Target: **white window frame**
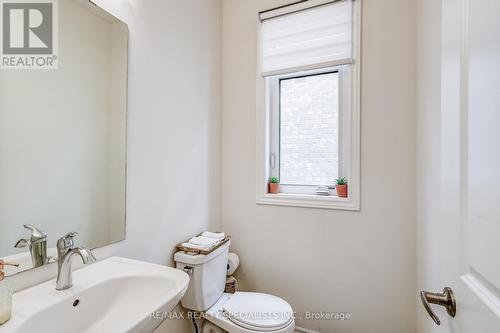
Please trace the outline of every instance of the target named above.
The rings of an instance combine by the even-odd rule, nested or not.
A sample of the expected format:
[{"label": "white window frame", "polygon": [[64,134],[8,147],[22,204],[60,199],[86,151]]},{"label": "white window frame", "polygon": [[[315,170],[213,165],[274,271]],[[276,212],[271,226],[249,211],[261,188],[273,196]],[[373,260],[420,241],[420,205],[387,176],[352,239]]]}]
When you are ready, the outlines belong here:
[{"label": "white window frame", "polygon": [[[346,66],[335,66],[306,71],[284,74],[266,78],[266,92],[269,96],[268,112],[270,112],[269,131],[270,161],[268,173],[270,177],[275,177],[280,178],[280,164],[281,166],[280,145],[280,85],[282,80],[334,73],[338,73],[339,85],[339,127],[338,131],[339,157],[339,176],[342,176],[342,169],[347,171],[350,153],[346,146],[341,143],[345,142],[349,142],[349,138],[342,136],[350,132],[348,129],[342,128],[343,119],[348,119],[349,115],[344,113],[350,109],[347,104],[350,100],[350,88],[351,74],[350,67]],[[317,185],[309,185],[305,184],[297,185],[284,184],[280,183],[280,188],[283,193],[316,195]],[[322,186],[334,187],[334,178],[330,183],[320,184]]]},{"label": "white window frame", "polygon": [[[353,57],[354,61],[349,65],[321,64],[312,68],[303,68],[291,73],[264,77],[260,71],[260,63],[257,68],[258,88],[257,114],[256,199],[256,204],[319,208],[349,210],[360,210],[360,54],[361,28],[361,0],[354,0],[353,5]],[[279,145],[279,112],[271,112],[279,107],[279,79],[308,75],[325,73],[339,70],[339,103],[339,115],[341,127],[339,131],[339,176],[344,176],[348,178],[349,186],[349,198],[339,198],[334,189],[331,196],[321,196],[314,193],[317,187],[309,186],[307,190],[288,185],[285,193],[273,194],[268,194],[268,177],[276,175],[270,170],[273,163],[272,150],[279,152],[279,147],[271,149],[271,143]],[[260,39],[260,21],[258,21],[258,35]],[[279,158],[277,155],[274,163],[278,163]],[[277,164],[275,170],[280,170]]]}]

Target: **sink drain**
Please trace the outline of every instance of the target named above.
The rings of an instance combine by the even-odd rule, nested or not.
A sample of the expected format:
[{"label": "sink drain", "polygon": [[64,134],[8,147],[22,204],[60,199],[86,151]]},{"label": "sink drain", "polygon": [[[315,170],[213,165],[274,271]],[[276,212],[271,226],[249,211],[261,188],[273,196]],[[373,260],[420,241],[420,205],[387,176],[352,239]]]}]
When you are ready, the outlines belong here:
[{"label": "sink drain", "polygon": [[80,301],[78,299],[73,302],[73,307],[75,307],[79,305]]}]

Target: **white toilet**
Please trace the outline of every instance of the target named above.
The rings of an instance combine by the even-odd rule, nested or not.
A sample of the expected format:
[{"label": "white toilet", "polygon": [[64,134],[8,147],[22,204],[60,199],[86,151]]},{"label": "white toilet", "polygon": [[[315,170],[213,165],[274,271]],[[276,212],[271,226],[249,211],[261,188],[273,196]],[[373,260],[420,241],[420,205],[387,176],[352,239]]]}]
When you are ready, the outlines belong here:
[{"label": "white toilet", "polygon": [[181,302],[185,308],[194,311],[204,312],[206,320],[201,333],[219,333],[225,331],[231,333],[260,333],[264,332],[277,333],[293,333],[295,326],[293,311],[290,305],[281,298],[267,294],[248,292],[238,292],[234,294],[224,293],[229,247],[229,242],[207,255],[191,255],[181,251],[175,254],[174,259],[178,268],[189,274],[190,278],[189,286]]}]

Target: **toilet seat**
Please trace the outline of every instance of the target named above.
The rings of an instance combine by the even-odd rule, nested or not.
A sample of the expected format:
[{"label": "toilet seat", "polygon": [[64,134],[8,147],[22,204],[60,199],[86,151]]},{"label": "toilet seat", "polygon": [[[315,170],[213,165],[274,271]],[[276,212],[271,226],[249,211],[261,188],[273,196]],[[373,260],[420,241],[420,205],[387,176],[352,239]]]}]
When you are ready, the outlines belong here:
[{"label": "toilet seat", "polygon": [[206,311],[206,319],[227,331],[231,333],[260,333],[264,332],[275,333],[293,333],[295,326],[292,308],[287,302],[280,298],[272,295],[259,293],[247,292],[238,292],[234,294],[224,294],[210,309]]},{"label": "toilet seat", "polygon": [[237,292],[223,305],[223,314],[234,323],[247,329],[266,332],[278,330],[288,326],[293,319],[293,312],[291,307],[287,302],[280,298],[272,295],[259,293],[249,292],[243,293]]}]

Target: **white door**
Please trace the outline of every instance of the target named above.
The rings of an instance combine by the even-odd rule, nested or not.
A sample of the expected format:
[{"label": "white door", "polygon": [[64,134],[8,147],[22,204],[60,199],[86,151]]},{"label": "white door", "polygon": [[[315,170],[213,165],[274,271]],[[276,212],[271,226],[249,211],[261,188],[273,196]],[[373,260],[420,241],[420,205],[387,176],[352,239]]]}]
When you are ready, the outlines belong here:
[{"label": "white door", "polygon": [[[441,320],[441,326],[422,330],[436,332],[477,333],[500,333],[500,0],[442,0],[441,17],[442,21],[441,79],[440,160],[441,165],[439,179],[440,198],[439,225],[434,229],[440,233],[439,253],[430,253],[422,260],[430,260],[431,256],[439,258],[441,287],[451,287],[456,301],[456,315],[453,319],[442,306],[430,304],[431,308]],[[427,290],[437,293],[443,290]]]}]

